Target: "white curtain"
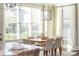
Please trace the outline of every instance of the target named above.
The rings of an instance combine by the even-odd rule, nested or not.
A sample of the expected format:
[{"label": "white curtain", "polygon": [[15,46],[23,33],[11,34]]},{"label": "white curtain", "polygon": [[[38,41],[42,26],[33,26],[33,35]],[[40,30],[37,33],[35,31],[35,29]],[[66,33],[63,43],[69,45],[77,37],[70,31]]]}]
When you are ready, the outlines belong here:
[{"label": "white curtain", "polygon": [[56,35],[63,35],[63,39],[64,43],[63,47],[67,49],[67,51],[74,50],[72,49],[77,49],[78,47],[78,41],[77,43],[78,39],[77,34],[78,36],[77,31],[78,33],[77,28],[77,23],[76,19],[77,21],[76,16],[76,6],[75,5],[71,5],[69,6],[57,7],[56,10]]}]

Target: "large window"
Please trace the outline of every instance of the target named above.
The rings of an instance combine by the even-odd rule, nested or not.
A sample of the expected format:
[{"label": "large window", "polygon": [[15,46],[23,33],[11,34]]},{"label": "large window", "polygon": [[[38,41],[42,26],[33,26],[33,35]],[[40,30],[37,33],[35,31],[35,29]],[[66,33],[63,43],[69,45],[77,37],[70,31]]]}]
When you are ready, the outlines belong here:
[{"label": "large window", "polygon": [[5,36],[4,38],[9,40],[14,39],[16,39],[17,35],[17,21],[18,17],[16,17],[18,14],[17,15],[18,7],[13,8],[9,8],[5,7],[5,19],[4,24],[5,28],[4,31],[5,29],[4,35],[5,33],[4,37]]},{"label": "large window", "polygon": [[4,30],[4,36],[5,40],[9,40],[20,39],[27,38],[29,36],[39,36],[42,32],[42,21],[41,17],[42,19],[41,13],[42,13],[40,8],[33,8],[29,7],[19,6],[8,8],[6,5],[5,7],[5,18],[4,25],[5,23]]}]

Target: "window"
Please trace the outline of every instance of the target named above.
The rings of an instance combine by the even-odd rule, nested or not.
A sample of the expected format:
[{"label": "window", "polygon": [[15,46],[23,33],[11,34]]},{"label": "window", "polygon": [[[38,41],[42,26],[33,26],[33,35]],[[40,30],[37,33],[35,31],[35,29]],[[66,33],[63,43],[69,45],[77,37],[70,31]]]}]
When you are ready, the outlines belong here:
[{"label": "window", "polygon": [[4,36],[5,40],[9,40],[20,39],[27,38],[29,36],[39,36],[42,32],[42,21],[41,17],[42,19],[41,13],[42,13],[40,8],[35,8],[20,6],[16,6],[12,8],[13,7],[9,8],[5,6],[5,19],[4,24],[5,22],[4,32],[5,32]]},{"label": "window", "polygon": [[6,14],[5,19],[5,24],[4,22],[5,28],[5,36],[4,34],[6,41],[8,39],[9,40],[16,39],[17,35],[16,37],[17,32],[17,28],[16,30],[17,26],[17,16],[16,18],[17,14],[18,8],[17,10],[18,7],[7,9],[7,7],[5,7],[5,16]]},{"label": "window", "polygon": [[41,26],[42,22],[41,15],[41,10],[39,9],[32,8],[32,25],[31,23],[32,27],[31,29],[32,31],[32,36],[39,36],[41,33],[42,28],[41,30],[41,28],[42,24]]},{"label": "window", "polygon": [[28,38],[26,37],[31,36],[31,18],[32,20],[31,15],[31,8],[27,7],[20,7],[19,13],[20,11],[19,18],[19,27],[20,33],[19,34],[21,39],[24,38]]}]

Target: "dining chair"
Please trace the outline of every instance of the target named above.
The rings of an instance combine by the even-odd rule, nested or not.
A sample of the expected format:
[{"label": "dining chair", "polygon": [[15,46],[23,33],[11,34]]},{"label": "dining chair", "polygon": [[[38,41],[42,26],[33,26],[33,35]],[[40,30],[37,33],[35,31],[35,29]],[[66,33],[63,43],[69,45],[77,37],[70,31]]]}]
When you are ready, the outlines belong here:
[{"label": "dining chair", "polygon": [[47,39],[47,40],[44,45],[43,48],[44,46],[44,50],[43,54],[47,56],[48,55],[48,51],[50,51],[52,49],[53,39]]},{"label": "dining chair", "polygon": [[52,46],[52,51],[51,49],[52,52],[52,56],[53,54],[53,49],[56,57],[57,49],[59,49],[60,53],[61,56],[62,52],[62,46],[61,45],[62,37],[57,37],[55,40],[55,41]]},{"label": "dining chair", "polygon": [[40,50],[41,49],[34,49],[32,50],[22,50],[17,53],[16,56],[39,56]]}]

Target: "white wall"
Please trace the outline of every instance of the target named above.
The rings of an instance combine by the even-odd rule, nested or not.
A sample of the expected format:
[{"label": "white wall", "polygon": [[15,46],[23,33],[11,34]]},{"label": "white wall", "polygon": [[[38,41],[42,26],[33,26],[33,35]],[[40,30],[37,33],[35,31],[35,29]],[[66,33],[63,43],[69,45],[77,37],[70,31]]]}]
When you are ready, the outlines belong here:
[{"label": "white wall", "polygon": [[62,9],[63,8],[59,7],[54,10],[56,10],[55,19],[56,20],[55,23],[55,29],[56,27],[55,35],[60,36],[64,35],[63,34],[63,26],[62,13]]},{"label": "white wall", "polygon": [[51,20],[48,21],[47,29],[48,35],[49,39],[50,38],[54,37],[55,33],[55,27],[54,29],[55,25],[55,8],[53,7],[51,7]]},{"label": "white wall", "polygon": [[78,5],[78,50],[79,48],[79,3]]}]

